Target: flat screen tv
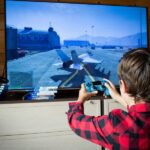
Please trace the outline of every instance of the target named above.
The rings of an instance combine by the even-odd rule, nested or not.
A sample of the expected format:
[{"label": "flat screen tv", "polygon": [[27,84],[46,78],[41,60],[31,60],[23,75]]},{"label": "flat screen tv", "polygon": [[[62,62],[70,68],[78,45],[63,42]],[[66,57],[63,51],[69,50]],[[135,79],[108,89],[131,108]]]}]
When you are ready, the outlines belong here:
[{"label": "flat screen tv", "polygon": [[22,1],[6,0],[6,49],[7,55],[6,59],[7,65],[7,77],[9,81],[9,90],[32,90],[40,86],[44,87],[55,86],[61,89],[79,89],[82,82],[99,80],[106,78],[112,81],[116,86],[118,85],[117,66],[120,59],[124,53],[134,48],[144,48],[148,47],[147,13],[147,8],[143,7],[114,6],[110,5],[89,4],[73,3],[48,2]]}]

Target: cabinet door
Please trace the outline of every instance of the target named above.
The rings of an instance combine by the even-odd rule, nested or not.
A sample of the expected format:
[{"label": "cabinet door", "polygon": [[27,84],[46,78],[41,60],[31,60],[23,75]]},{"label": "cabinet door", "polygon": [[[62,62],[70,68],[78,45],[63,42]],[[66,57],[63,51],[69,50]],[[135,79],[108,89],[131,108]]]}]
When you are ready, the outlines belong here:
[{"label": "cabinet door", "polygon": [[104,102],[104,114],[106,114],[106,115],[111,111],[114,109],[122,109],[126,111],[128,110],[119,103],[112,99],[105,99]]},{"label": "cabinet door", "polygon": [[[68,102],[45,102],[41,103],[35,103],[5,104],[1,104],[0,107],[0,149],[3,150],[59,150],[61,149],[66,150],[92,150],[100,150],[100,147],[75,135],[70,129],[67,122],[67,118],[65,113],[68,109]],[[100,115],[100,104],[99,100],[93,100],[86,103],[85,110],[85,114],[96,115]]]}]

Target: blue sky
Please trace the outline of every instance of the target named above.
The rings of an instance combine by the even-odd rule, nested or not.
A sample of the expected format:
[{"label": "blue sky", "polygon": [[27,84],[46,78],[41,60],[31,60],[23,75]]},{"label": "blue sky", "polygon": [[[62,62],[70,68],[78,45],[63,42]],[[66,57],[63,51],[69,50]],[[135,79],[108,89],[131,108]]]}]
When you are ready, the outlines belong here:
[{"label": "blue sky", "polygon": [[24,28],[26,26],[31,27],[36,30],[47,30],[50,24],[54,29],[60,36],[63,39],[75,38],[81,35],[87,34],[95,36],[116,37],[121,37],[134,34],[139,33],[142,27],[142,32],[145,32],[147,28],[146,27],[147,24],[145,19],[146,11],[144,8],[134,7],[109,6],[99,5],[92,5],[72,4],[60,3],[36,2],[6,1],[6,21],[7,25],[11,25],[20,29]]}]

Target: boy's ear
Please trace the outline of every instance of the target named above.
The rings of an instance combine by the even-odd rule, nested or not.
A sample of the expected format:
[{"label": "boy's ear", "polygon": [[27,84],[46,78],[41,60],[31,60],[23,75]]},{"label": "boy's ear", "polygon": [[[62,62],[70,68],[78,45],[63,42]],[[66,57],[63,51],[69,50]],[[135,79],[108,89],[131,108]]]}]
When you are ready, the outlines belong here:
[{"label": "boy's ear", "polygon": [[120,80],[120,86],[123,93],[127,93],[128,89],[126,83],[122,80]]}]

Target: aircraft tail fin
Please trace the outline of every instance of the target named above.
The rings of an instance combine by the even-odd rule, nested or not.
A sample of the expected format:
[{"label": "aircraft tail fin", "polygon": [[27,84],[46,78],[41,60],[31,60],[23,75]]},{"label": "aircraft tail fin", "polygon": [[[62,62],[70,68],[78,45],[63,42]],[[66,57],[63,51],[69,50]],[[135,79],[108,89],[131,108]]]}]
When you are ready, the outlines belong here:
[{"label": "aircraft tail fin", "polygon": [[75,50],[72,50],[71,53],[73,63],[77,64],[81,62],[81,61],[77,54]]}]

